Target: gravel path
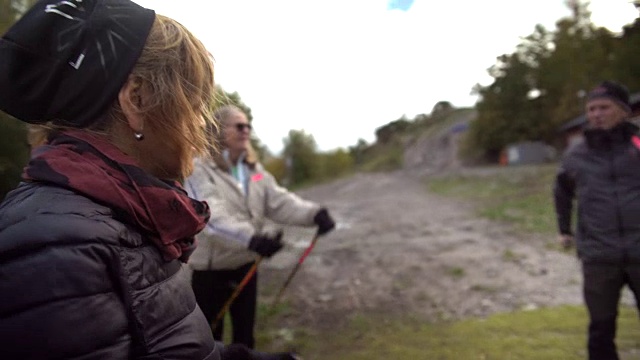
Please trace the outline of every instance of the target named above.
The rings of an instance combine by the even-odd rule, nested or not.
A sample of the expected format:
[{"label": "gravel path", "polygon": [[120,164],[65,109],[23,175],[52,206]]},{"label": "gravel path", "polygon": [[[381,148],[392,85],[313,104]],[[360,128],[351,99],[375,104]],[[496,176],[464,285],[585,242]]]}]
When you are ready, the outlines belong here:
[{"label": "gravel path", "polygon": [[[564,253],[550,246],[555,240],[539,236],[518,234],[507,226],[477,217],[471,204],[429,193],[423,179],[403,172],[360,174],[298,192],[304,197],[326,205],[337,220],[337,230],[320,239],[282,298],[294,307],[289,322],[317,326],[331,326],[359,311],[406,314],[433,320],[483,316],[498,312],[568,304],[582,304],[579,264],[573,252]],[[267,304],[313,236],[312,229],[286,228],[285,235],[289,245],[272,259],[263,263],[260,278],[263,299]]]}]

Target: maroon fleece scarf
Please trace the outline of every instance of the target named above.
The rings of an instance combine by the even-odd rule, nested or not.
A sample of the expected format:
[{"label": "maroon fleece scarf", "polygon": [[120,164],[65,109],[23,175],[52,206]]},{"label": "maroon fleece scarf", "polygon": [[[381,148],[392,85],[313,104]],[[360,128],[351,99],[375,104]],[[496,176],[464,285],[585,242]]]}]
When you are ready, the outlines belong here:
[{"label": "maroon fleece scarf", "polygon": [[136,227],[158,247],[166,260],[179,259],[185,263],[196,246],[194,235],[204,228],[210,216],[208,204],[189,198],[178,182],[163,181],[145,172],[137,165],[136,161],[105,140],[85,132],[76,130],[63,131],[49,140],[48,144],[35,149],[23,175],[24,180],[50,183],[73,190],[113,209],[117,219]]}]

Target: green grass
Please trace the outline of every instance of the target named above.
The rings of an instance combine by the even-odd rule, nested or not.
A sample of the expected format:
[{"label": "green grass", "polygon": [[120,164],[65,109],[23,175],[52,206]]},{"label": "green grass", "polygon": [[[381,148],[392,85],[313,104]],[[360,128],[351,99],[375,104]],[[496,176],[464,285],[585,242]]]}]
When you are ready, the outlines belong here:
[{"label": "green grass", "polygon": [[[425,323],[411,318],[391,320],[380,316],[355,316],[345,328],[321,333],[300,333],[296,349],[306,360],[317,359],[351,360],[398,359],[424,360],[453,359],[542,360],[553,359],[574,360],[585,359],[585,336],[587,316],[583,306],[564,306],[560,307],[500,314],[484,319],[473,319],[450,323]],[[622,359],[634,359],[640,352],[640,330],[635,309],[622,307],[619,321],[617,343]]]},{"label": "green grass", "polygon": [[370,172],[393,171],[402,167],[403,157],[403,149],[400,143],[393,142],[383,145],[377,145],[372,148],[367,156],[365,161],[357,167],[359,171]]},{"label": "green grass", "polygon": [[478,214],[492,220],[507,222],[513,224],[522,231],[546,234],[556,234],[555,212],[553,207],[552,190],[556,164],[530,167],[517,167],[497,169],[492,175],[452,175],[428,180],[429,190],[435,193],[470,201],[478,205]]},{"label": "green grass", "polygon": [[518,262],[522,257],[523,256],[516,253],[509,249],[508,249],[504,251],[502,255],[502,259],[506,262]]},{"label": "green grass", "polygon": [[459,278],[464,277],[465,273],[465,271],[463,268],[457,267],[451,267],[446,270],[446,273],[452,277],[457,278]]}]

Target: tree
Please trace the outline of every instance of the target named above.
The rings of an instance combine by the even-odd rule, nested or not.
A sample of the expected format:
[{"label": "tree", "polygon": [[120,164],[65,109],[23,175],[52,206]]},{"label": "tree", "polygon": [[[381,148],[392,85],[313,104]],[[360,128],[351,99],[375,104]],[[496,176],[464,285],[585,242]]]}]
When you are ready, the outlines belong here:
[{"label": "tree", "polygon": [[360,138],[354,146],[350,146],[349,149],[349,153],[355,164],[355,165],[359,165],[363,163],[366,151],[368,150],[370,146],[368,144],[364,139]]},{"label": "tree", "polygon": [[556,23],[556,30],[553,36],[554,51],[547,57],[541,60],[537,76],[540,88],[544,90],[544,105],[549,110],[548,115],[551,127],[555,128],[579,114],[583,111],[584,100],[581,96],[586,91],[605,78],[612,79],[612,70],[613,36],[609,31],[603,28],[596,28],[591,21],[589,12],[586,8],[586,4],[579,2],[569,2],[573,17],[562,19]]},{"label": "tree", "polygon": [[[438,101],[434,106],[431,112],[431,116],[435,118],[437,118],[445,116],[455,109],[452,104],[448,101]],[[415,119],[416,122],[419,119]]]},{"label": "tree", "polygon": [[[628,86],[631,91],[640,91],[640,67],[637,63],[638,50],[640,47],[640,18],[637,18],[634,23],[625,27],[622,35],[619,39],[615,39],[613,64],[614,78]],[[634,3],[639,10],[640,8],[640,2]]]},{"label": "tree", "polygon": [[403,132],[409,128],[411,124],[408,120],[404,114],[402,117],[398,119],[376,129],[375,133],[376,137],[376,141],[381,144],[385,144],[389,142],[392,138],[395,135]]},{"label": "tree", "polygon": [[[7,192],[14,188],[18,184],[22,170],[28,161],[29,155],[29,149],[26,138],[27,134],[25,124],[19,121],[5,113],[0,111],[0,199],[4,198]],[[26,1],[10,0],[0,0],[0,33],[5,33],[8,28],[14,23],[25,10],[35,2],[35,0]]]},{"label": "tree", "polygon": [[339,149],[326,153],[318,154],[320,161],[320,172],[319,176],[324,179],[327,179],[337,177],[347,173],[353,169],[354,165],[354,159],[351,154],[343,149]]},{"label": "tree", "polygon": [[218,108],[225,105],[233,105],[241,109],[245,114],[250,122],[254,119],[251,112],[251,108],[246,105],[242,100],[238,92],[234,92],[230,93],[224,90],[221,85],[216,85],[216,94],[214,100],[214,104],[211,105],[215,108]]},{"label": "tree", "polygon": [[290,130],[287,138],[283,139],[284,148],[283,155],[286,164],[288,168],[289,177],[289,184],[296,185],[311,181],[318,178],[319,170],[317,152],[317,145],[312,135],[305,133],[304,130]]},{"label": "tree", "polygon": [[477,104],[478,116],[476,120],[471,123],[469,137],[475,145],[480,147],[491,160],[495,160],[503,148],[511,142],[536,137],[535,128],[528,125],[532,123],[532,116],[535,112],[531,102],[528,97],[531,87],[527,80],[530,76],[531,68],[527,63],[521,60],[517,54],[499,56],[497,64],[489,70],[496,81],[487,87],[478,89],[482,100]]},{"label": "tree", "polygon": [[[630,58],[630,55],[616,56],[614,36],[606,29],[595,27],[590,18],[586,3],[579,1],[566,1],[573,15],[557,21],[555,31],[550,32],[540,25],[536,26],[533,33],[524,39],[513,54],[499,56],[497,63],[488,70],[494,81],[487,87],[477,86],[474,91],[481,96],[477,104],[478,118],[471,125],[470,136],[466,138],[480,148],[489,159],[495,160],[502,149],[510,143],[525,140],[538,140],[553,142],[557,134],[558,127],[582,112],[584,104],[583,93],[605,78],[626,82],[616,76],[614,61],[618,57]],[[633,64],[628,61],[624,71],[628,71]]]},{"label": "tree", "polygon": [[274,176],[277,182],[286,185],[290,185],[287,181],[287,170],[285,161],[282,158],[274,157],[265,161],[264,166],[267,171]]},{"label": "tree", "polygon": [[[220,85],[216,85],[216,94],[214,101],[213,107],[218,108],[224,105],[233,105],[241,109],[245,114],[251,123],[253,119],[251,108],[244,103],[238,92],[229,93],[223,89]],[[266,146],[261,143],[255,132],[252,132],[250,140],[253,148],[256,150],[258,156],[261,161],[265,160],[270,155]]]}]

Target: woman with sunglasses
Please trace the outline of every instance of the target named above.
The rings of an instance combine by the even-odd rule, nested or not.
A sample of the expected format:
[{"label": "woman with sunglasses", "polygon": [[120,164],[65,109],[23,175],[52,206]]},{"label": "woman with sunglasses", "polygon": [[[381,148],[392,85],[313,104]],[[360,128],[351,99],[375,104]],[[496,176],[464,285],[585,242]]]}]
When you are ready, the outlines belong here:
[{"label": "woman with sunglasses", "polygon": [[191,172],[195,154],[211,151],[205,131],[214,87],[212,58],[201,42],[179,23],[127,0],[40,0],[0,38],[0,109],[33,126],[29,142],[34,147],[20,186],[7,195],[0,208],[0,359],[293,359],[289,354],[261,354],[239,345],[226,347],[214,341],[204,316],[196,304],[182,265],[195,248],[194,236],[206,225],[210,212],[207,204],[188,197],[179,182]]},{"label": "woman with sunglasses", "polygon": [[[258,162],[250,141],[252,127],[243,111],[234,105],[225,105],[215,112],[214,117],[220,125],[220,131],[212,133],[212,143],[221,145],[222,151],[197,159],[194,172],[186,182],[186,189],[194,198],[205,201],[212,207],[225,209],[225,211],[213,214],[204,230],[198,236],[198,247],[189,262],[193,270],[192,283],[198,304],[213,327],[214,339],[222,340],[224,321],[214,322],[235,288],[244,278],[259,257],[270,257],[282,248],[281,231],[274,234],[264,232],[264,226],[267,219],[282,225],[318,226],[318,234],[322,235],[332,230],[335,225],[327,210],[319,205],[303,199],[279,186],[273,176]],[[257,273],[255,273],[230,306],[231,323],[233,328],[232,342],[243,344],[251,348],[255,346],[254,331],[257,297]]]}]

